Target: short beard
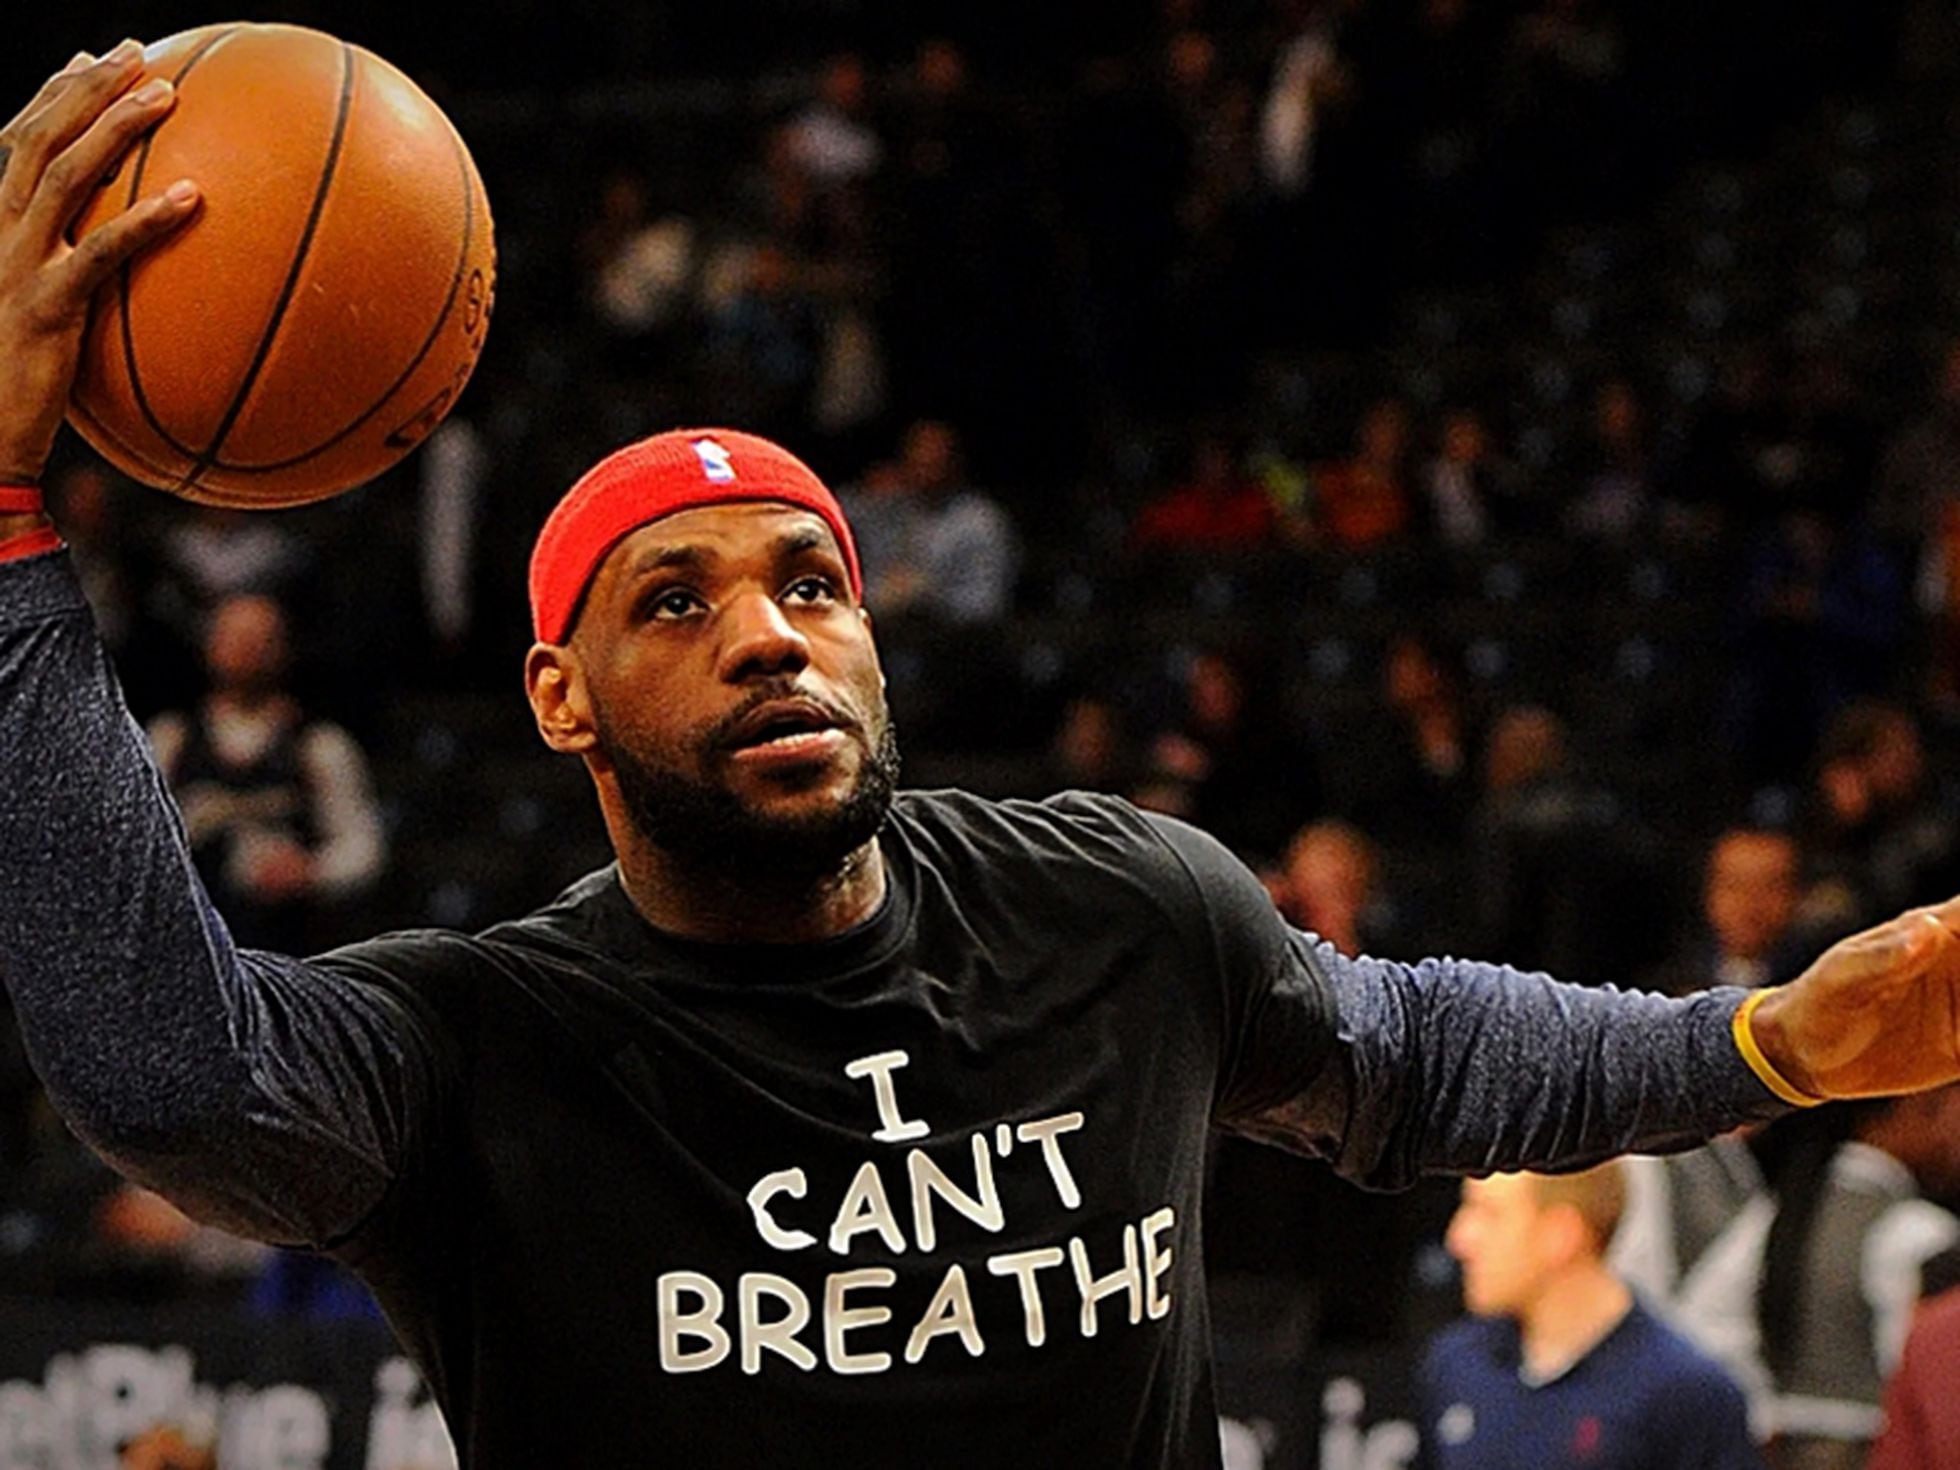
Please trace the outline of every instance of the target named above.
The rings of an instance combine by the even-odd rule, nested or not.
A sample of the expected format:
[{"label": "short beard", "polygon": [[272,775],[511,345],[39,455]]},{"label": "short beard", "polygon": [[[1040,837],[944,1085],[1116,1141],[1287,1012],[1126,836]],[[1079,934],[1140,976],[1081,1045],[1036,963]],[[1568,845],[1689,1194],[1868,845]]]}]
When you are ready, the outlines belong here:
[{"label": "short beard", "polygon": [[758,813],[726,788],[644,760],[609,730],[603,717],[596,720],[601,747],[613,767],[627,812],[642,837],[684,866],[707,875],[742,881],[812,881],[832,874],[881,830],[891,807],[901,768],[896,732],[887,711],[880,711],[878,737],[852,789],[839,806],[804,816],[781,818]]}]

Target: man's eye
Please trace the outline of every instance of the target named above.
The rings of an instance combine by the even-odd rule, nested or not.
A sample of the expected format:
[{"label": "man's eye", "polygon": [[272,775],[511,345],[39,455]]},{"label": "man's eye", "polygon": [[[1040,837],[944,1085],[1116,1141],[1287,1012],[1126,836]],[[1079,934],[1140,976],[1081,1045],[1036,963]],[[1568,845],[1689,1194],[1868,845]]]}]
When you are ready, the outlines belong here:
[{"label": "man's eye", "polygon": [[699,599],[694,593],[679,589],[671,589],[652,595],[644,605],[648,617],[672,619],[684,617],[702,605]]},{"label": "man's eye", "polygon": [[797,580],[788,588],[787,596],[805,603],[828,602],[836,597],[835,587],[827,577],[811,576]]}]

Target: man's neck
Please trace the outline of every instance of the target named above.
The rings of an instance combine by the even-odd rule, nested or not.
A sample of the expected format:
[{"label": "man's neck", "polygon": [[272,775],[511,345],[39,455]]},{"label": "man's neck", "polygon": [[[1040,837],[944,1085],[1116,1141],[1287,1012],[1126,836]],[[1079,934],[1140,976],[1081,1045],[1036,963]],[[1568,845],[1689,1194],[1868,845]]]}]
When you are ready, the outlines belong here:
[{"label": "man's neck", "polygon": [[808,943],[840,935],[873,916],[885,898],[888,879],[883,852],[875,839],[854,851],[832,870],[813,876],[779,877],[708,870],[697,864],[682,864],[661,851],[642,845],[620,849],[621,884],[638,911],[656,928],[683,938],[720,943]]},{"label": "man's neck", "polygon": [[1632,1294],[1622,1280],[1599,1262],[1587,1262],[1570,1268],[1538,1294],[1537,1299],[1518,1316],[1524,1370],[1534,1379],[1542,1381],[1558,1377],[1584,1357],[1617,1326],[1632,1306]]}]

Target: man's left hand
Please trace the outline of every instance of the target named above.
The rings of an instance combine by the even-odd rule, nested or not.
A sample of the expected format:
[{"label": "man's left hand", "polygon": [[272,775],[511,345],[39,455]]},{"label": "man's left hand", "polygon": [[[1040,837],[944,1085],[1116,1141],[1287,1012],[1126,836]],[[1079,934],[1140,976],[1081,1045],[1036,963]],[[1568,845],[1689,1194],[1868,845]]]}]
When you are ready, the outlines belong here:
[{"label": "man's left hand", "polygon": [[1794,982],[1768,993],[1750,1019],[1751,1032],[1770,1064],[1796,1089],[1820,1100],[1910,1093],[1960,1079],[1960,897],[1933,907],[1917,909],[1833,945]]}]

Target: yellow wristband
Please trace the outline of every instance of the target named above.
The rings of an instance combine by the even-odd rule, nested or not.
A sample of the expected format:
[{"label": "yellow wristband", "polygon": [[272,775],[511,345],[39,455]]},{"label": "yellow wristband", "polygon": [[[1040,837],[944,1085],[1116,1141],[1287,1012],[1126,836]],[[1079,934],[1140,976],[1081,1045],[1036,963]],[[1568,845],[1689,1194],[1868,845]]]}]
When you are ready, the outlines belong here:
[{"label": "yellow wristband", "polygon": [[1750,1025],[1753,1012],[1771,993],[1769,989],[1759,989],[1750,994],[1733,1014],[1732,1031],[1737,1048],[1748,1065],[1762,1083],[1781,1100],[1798,1107],[1815,1107],[1829,1100],[1803,1092],[1782,1076],[1770,1062],[1755,1039]]}]

